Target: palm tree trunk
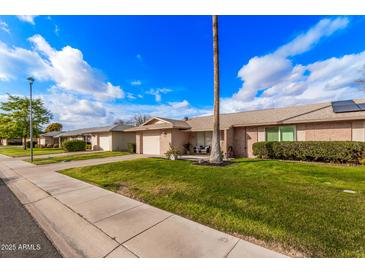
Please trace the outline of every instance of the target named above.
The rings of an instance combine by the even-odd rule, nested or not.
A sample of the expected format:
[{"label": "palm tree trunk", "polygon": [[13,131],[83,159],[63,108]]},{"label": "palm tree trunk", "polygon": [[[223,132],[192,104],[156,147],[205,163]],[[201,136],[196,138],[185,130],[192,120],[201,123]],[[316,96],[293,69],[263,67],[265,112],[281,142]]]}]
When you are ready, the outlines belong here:
[{"label": "palm tree trunk", "polygon": [[214,71],[214,104],[213,125],[212,148],[210,156],[210,162],[218,164],[222,162],[222,158],[220,146],[220,135],[219,112],[220,88],[219,75],[219,56],[218,33],[218,17],[215,15],[213,15],[212,18],[213,37]]}]

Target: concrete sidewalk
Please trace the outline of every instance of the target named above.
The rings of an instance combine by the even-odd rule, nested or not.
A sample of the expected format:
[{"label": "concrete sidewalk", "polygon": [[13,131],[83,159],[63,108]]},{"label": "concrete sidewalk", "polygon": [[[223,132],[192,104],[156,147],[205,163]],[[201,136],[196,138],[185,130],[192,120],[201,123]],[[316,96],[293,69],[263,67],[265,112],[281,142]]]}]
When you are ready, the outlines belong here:
[{"label": "concrete sidewalk", "polygon": [[[130,258],[143,257],[286,257],[280,254],[202,225],[165,211],[92,185],[55,172],[55,168],[46,169],[18,160],[11,160],[7,157],[0,155],[0,176],[45,231],[47,235],[64,257],[126,257]],[[80,164],[77,162],[70,162],[65,164]],[[132,159],[124,156],[123,160]]]},{"label": "concrete sidewalk", "polygon": [[[54,171],[66,169],[76,167],[80,167],[96,165],[115,162],[126,160],[132,160],[140,158],[144,158],[151,157],[147,155],[135,154],[129,154],[131,155],[126,155],[110,157],[90,159],[86,160],[82,160],[66,162],[60,162],[58,163],[41,165],[37,166],[37,170],[48,171]],[[15,161],[18,160],[13,158],[14,159],[9,159],[9,161],[8,166],[11,167],[19,165],[19,161]],[[23,165],[22,170],[28,168],[34,168],[36,167],[32,164],[25,162],[30,165]]]}]

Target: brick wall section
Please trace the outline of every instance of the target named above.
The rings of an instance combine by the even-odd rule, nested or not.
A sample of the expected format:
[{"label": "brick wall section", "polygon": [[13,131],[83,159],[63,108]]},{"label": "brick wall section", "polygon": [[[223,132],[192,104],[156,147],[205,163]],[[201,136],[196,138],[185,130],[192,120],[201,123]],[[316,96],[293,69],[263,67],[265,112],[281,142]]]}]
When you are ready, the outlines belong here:
[{"label": "brick wall section", "polygon": [[233,145],[234,153],[236,157],[246,157],[246,129],[243,127],[238,127],[233,129]]},{"label": "brick wall section", "polygon": [[352,124],[352,140],[355,141],[365,141],[365,134],[364,127],[365,121],[353,121]]},{"label": "brick wall section", "polygon": [[346,122],[337,122],[319,123],[305,124],[305,140],[308,141],[352,141],[352,122],[344,121]]},{"label": "brick wall section", "polygon": [[258,128],[256,127],[247,127],[246,130],[247,149],[247,157],[251,158],[254,157],[253,152],[252,145],[258,141]]},{"label": "brick wall section", "polygon": [[296,140],[299,141],[306,141],[306,125],[304,124],[299,124],[297,125],[296,126]]}]

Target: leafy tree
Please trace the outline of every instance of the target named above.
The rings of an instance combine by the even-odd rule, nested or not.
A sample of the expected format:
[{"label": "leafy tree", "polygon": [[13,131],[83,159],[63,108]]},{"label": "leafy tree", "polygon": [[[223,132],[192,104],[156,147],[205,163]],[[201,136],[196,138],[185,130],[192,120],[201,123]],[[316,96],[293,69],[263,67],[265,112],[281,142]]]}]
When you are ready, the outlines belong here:
[{"label": "leafy tree", "polygon": [[45,130],[45,132],[60,131],[62,130],[63,126],[62,124],[55,122],[57,123],[52,123],[47,126]]},{"label": "leafy tree", "polygon": [[[15,96],[8,94],[8,101],[0,103],[0,136],[8,138],[13,138],[22,137],[24,149],[26,149],[26,138],[30,136],[29,123],[29,113],[30,99],[26,97]],[[44,106],[42,99],[38,98],[32,100],[33,128],[34,137],[40,134],[42,129],[42,125],[49,123],[53,116]]]}]

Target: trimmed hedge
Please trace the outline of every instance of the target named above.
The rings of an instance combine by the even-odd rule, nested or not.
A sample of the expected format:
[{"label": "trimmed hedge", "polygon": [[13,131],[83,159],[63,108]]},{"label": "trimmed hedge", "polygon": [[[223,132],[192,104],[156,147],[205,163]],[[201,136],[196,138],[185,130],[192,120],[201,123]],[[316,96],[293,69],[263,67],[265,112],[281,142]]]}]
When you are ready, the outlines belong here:
[{"label": "trimmed hedge", "polygon": [[85,151],[86,149],[86,145],[87,145],[85,141],[79,140],[72,140],[68,141],[64,141],[62,145],[63,149],[69,152],[80,151]]},{"label": "trimmed hedge", "polygon": [[129,143],[127,144],[128,148],[128,152],[131,153],[136,153],[136,144],[134,143]]},{"label": "trimmed hedge", "polygon": [[310,161],[337,163],[347,163],[358,164],[362,162],[361,160],[365,158],[365,142],[343,141],[297,141],[295,142],[259,142],[253,144],[253,154],[259,158],[266,159],[280,159],[287,160]]}]

